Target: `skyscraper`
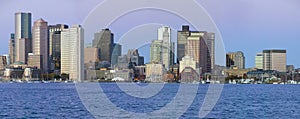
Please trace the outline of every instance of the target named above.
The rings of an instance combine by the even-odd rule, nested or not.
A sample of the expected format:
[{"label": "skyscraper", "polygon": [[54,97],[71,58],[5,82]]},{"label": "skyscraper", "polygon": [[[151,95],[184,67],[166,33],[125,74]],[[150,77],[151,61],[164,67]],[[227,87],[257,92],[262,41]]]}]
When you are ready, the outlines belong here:
[{"label": "skyscraper", "polygon": [[203,73],[207,73],[211,72],[211,63],[209,49],[206,43],[206,41],[208,38],[207,34],[208,35],[206,31],[191,31],[189,37],[188,35],[185,47],[185,55],[189,55],[190,56],[196,61],[197,67],[197,68],[201,69],[201,74]]},{"label": "skyscraper", "polygon": [[153,40],[150,47],[150,62],[153,63],[162,63],[162,58],[161,60],[162,56],[162,52],[161,54],[162,50],[162,40]]},{"label": "skyscraper", "polygon": [[187,44],[187,39],[190,35],[190,33],[189,26],[182,26],[182,31],[178,31],[177,34],[177,63],[182,60],[182,59],[186,54],[185,47]]},{"label": "skyscraper", "polygon": [[122,55],[122,46],[120,44],[114,43],[113,48],[111,61],[111,65],[113,68],[116,64],[117,66],[118,61],[118,57]]},{"label": "skyscraper", "polygon": [[15,61],[13,62],[19,61],[17,62],[22,62],[27,63],[27,59],[28,53],[30,53],[32,48],[32,44],[31,39],[32,41],[31,26],[31,13],[27,13],[17,12],[19,13],[15,13],[15,50]]},{"label": "skyscraper", "polygon": [[51,62],[51,67],[48,67],[52,70],[59,70],[60,68],[61,62],[60,64],[61,54],[61,31],[65,30],[63,29],[68,29],[68,25],[60,24],[56,24],[58,25],[50,25],[48,26],[49,34],[49,55]]},{"label": "skyscraper", "polygon": [[197,65],[197,69],[201,69],[201,74],[206,73],[210,73],[214,65],[214,54],[215,56],[214,49],[214,40],[215,38],[214,33],[209,33],[205,31],[191,31],[189,30],[189,26],[182,26],[182,31],[178,31],[177,36],[178,36],[177,43],[177,55],[178,61],[181,61],[183,57],[187,55],[191,57],[195,60]]},{"label": "skyscraper", "polygon": [[34,22],[33,30],[32,45],[33,55],[40,55],[42,58],[42,63],[41,67],[42,73],[47,73],[49,68],[49,50],[48,33],[48,23],[44,20],[41,18]]},{"label": "skyscraper", "polygon": [[15,40],[14,33],[11,33],[10,39],[9,42],[9,49],[10,63],[13,64],[15,60],[16,55],[15,48],[16,50],[15,45]]},{"label": "skyscraper", "polygon": [[230,68],[237,67],[239,69],[244,69],[245,67],[245,57],[243,52],[239,51],[235,52],[230,52],[226,54],[226,66]]},{"label": "skyscraper", "polygon": [[71,27],[71,28],[63,30],[61,33],[62,34],[61,41],[61,73],[64,73],[69,74],[69,78],[74,81],[79,81],[83,80],[84,76],[84,30],[80,25],[75,25]]},{"label": "skyscraper", "polygon": [[259,69],[263,69],[263,53],[257,53],[255,57],[255,68]]},{"label": "skyscraper", "polygon": [[[163,62],[161,62],[165,67],[168,71],[171,64],[172,66],[174,63],[174,59],[173,57],[172,59],[174,53],[173,48],[174,50],[173,45],[173,43],[171,41],[171,31],[170,27],[165,26],[158,28],[158,40],[162,41],[161,54],[161,61]],[[171,60],[173,59],[173,61]]]},{"label": "skyscraper", "polygon": [[168,71],[171,64],[172,66],[174,63],[174,44],[175,43],[171,42],[171,30],[169,27],[163,26],[158,29],[158,38],[157,40],[153,40],[151,45],[150,52],[150,62],[155,63],[159,63],[163,64],[164,68],[165,67]]},{"label": "skyscraper", "polygon": [[208,57],[209,62],[212,62],[210,63],[211,67],[210,69],[214,69],[215,61],[215,33],[210,32],[206,35],[208,35],[208,39],[206,39],[206,44],[208,48],[208,56],[209,58]]},{"label": "skyscraper", "polygon": [[103,61],[109,61],[107,62],[111,63],[111,59],[113,48],[114,40],[114,36],[112,32],[108,29],[104,29],[98,33],[95,33],[94,35],[94,39],[92,45],[93,47],[100,48],[100,60]]},{"label": "skyscraper", "polygon": [[286,72],[286,50],[263,50],[263,69],[266,70],[276,70],[280,72]]}]

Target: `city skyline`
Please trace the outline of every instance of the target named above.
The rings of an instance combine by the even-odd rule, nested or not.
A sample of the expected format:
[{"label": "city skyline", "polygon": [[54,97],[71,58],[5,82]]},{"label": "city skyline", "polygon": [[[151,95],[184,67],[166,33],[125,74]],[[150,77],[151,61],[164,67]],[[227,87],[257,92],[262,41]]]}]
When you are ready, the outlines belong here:
[{"label": "city skyline", "polygon": [[[299,9],[295,5],[299,2],[294,0],[282,1],[272,1],[272,5],[268,6],[267,9],[261,3],[262,1],[255,0],[246,2],[233,0],[235,4],[231,4],[224,2],[224,4],[219,4],[222,1],[213,0],[209,1],[199,0],[197,2],[201,3],[215,21],[222,34],[225,46],[226,52],[235,51],[243,51],[247,60],[246,67],[255,67],[255,60],[254,58],[257,52],[266,49],[285,49],[288,51],[287,56],[287,64],[292,64],[296,67],[300,67],[297,56],[297,51],[291,49],[297,49],[297,44],[299,37],[296,35],[298,31],[297,28],[299,26],[300,16],[294,13]],[[63,23],[69,25],[82,23],[88,13],[95,7],[94,5],[102,1],[90,1],[90,3],[83,2],[75,2],[71,4],[67,1],[60,1],[61,5],[55,5],[59,8],[70,7],[71,10],[63,11],[56,9],[51,13],[41,10],[43,7],[36,4],[28,4],[33,2],[23,1],[13,1],[1,1],[5,7],[1,8],[1,21],[5,21],[1,25],[1,31],[3,31],[0,36],[1,42],[5,42],[7,43],[10,38],[10,33],[14,32],[14,26],[13,14],[18,11],[27,11],[34,14],[32,20],[34,21],[41,17],[48,21],[51,24]],[[6,44],[1,45],[0,54],[8,54],[8,48]],[[112,31],[117,34],[115,39],[120,39],[120,30],[114,30],[117,28],[112,28]],[[73,10],[79,5],[83,5],[80,7],[87,8],[75,13]],[[46,1],[47,4],[54,4],[56,1]],[[237,13],[233,11],[239,11],[241,14],[226,14],[229,13]],[[270,3],[270,0],[264,1],[265,4]],[[181,24],[178,24],[177,28],[179,29]],[[258,7],[251,7],[251,5],[255,5]],[[18,5],[15,7],[10,7],[13,5]],[[278,10],[278,6],[283,9]],[[20,2],[20,4],[16,4],[16,2]],[[213,9],[217,7],[219,9]]]}]

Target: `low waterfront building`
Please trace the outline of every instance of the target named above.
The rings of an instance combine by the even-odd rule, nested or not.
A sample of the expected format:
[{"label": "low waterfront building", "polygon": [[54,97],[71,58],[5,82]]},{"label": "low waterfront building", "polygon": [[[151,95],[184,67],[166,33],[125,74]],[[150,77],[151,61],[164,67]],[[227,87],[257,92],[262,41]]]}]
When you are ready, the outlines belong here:
[{"label": "low waterfront building", "polygon": [[134,71],[131,69],[125,69],[121,70],[115,70],[113,73],[113,77],[116,78],[120,78],[125,79],[122,81],[133,81],[134,79]]},{"label": "low waterfront building", "polygon": [[4,70],[7,65],[7,61],[6,56],[0,56],[0,70]]},{"label": "low waterfront building", "polygon": [[252,70],[253,69],[242,69],[234,68],[232,69],[225,69],[225,71],[224,72],[227,77],[244,77],[247,73],[248,72]]},{"label": "low waterfront building", "polygon": [[162,64],[158,64],[153,63],[149,64],[146,64],[146,81],[153,82],[163,82],[163,77],[166,72],[164,66]]},{"label": "low waterfront building", "polygon": [[185,67],[180,74],[180,82],[191,83],[195,81],[200,81],[200,77],[196,70],[194,68],[190,67]]},{"label": "low waterfront building", "polygon": [[180,63],[179,70],[180,74],[186,67],[194,68],[192,69],[196,70],[196,61],[194,61],[194,59],[190,56],[186,55],[188,56],[184,56],[180,62],[179,65]]},{"label": "low waterfront building", "polygon": [[273,76],[277,76],[277,77],[279,76],[279,72],[275,70],[265,70],[257,69],[259,70],[254,70],[247,72],[247,77],[250,78],[260,79],[261,81],[261,79],[270,78]]}]

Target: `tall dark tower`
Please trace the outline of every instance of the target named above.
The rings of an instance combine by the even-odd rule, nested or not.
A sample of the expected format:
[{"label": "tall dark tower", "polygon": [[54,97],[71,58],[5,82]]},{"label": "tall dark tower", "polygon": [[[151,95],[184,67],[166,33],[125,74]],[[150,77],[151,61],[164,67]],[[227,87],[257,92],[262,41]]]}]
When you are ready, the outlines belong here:
[{"label": "tall dark tower", "polygon": [[113,50],[114,40],[114,34],[108,29],[103,29],[103,30],[99,32],[94,34],[93,47],[101,49],[100,50],[100,61],[107,61],[111,63],[111,59]]}]

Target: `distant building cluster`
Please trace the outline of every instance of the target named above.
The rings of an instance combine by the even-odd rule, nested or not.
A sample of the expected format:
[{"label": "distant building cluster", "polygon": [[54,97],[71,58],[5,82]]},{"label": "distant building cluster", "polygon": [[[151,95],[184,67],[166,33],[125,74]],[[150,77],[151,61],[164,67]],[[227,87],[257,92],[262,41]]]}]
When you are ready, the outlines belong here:
[{"label": "distant building cluster", "polygon": [[[157,39],[152,41],[150,49],[150,61],[145,63],[144,58],[137,49],[132,49],[128,50],[127,54],[122,54],[122,45],[114,42],[114,34],[110,29],[106,28],[98,32],[94,33],[94,38],[90,47],[84,47],[84,28],[79,25],[70,26],[63,24],[58,24],[52,25],[42,18],[38,19],[32,23],[32,13],[27,13],[19,12],[15,14],[15,32],[10,34],[9,47],[9,55],[0,56],[0,70],[2,70],[2,78],[9,80],[15,79],[28,80],[37,80],[41,79],[45,80],[60,79],[76,81],[93,80],[99,81],[116,80],[124,79],[126,81],[172,82],[180,81],[199,81],[206,75],[211,75],[213,69],[215,65],[215,42],[215,34],[207,31],[190,31],[189,26],[182,26],[182,30],[177,32],[177,44],[174,43],[171,36],[172,29],[167,26],[163,26],[157,29]],[[190,80],[182,80],[188,77],[190,74],[193,74]],[[190,73],[191,70],[195,73]],[[174,48],[177,45],[177,49]],[[48,78],[49,74],[51,78]]]},{"label": "distant building cluster", "polygon": [[84,48],[84,32],[83,28],[79,25],[75,25],[69,28],[69,26],[62,24],[52,25],[48,25],[48,22],[41,18],[35,21],[32,27],[32,13],[27,13],[19,12],[15,14],[15,32],[11,34],[9,42],[9,55],[6,56],[7,63],[3,72],[3,78],[9,80],[13,79],[32,80],[38,80],[42,79],[48,80],[47,76],[48,77],[51,73],[52,79],[56,74],[55,78],[60,78],[59,74],[67,74],[69,79],[74,80],[78,80],[83,78],[83,74]]},{"label": "distant building cluster", "polygon": [[[226,53],[226,66],[221,66],[215,65],[215,33],[206,31],[192,31],[188,25],[182,26],[182,29],[177,31],[177,45],[172,40],[172,29],[167,26],[163,26],[157,29],[157,38],[152,41],[149,50],[150,61],[146,63],[144,57],[139,53],[138,49],[129,49],[126,54],[122,54],[122,44],[115,43],[114,34],[109,28],[105,28],[95,33],[91,46],[84,47],[84,28],[80,25],[74,25],[70,26],[63,24],[52,25],[42,18],[38,19],[32,23],[32,13],[27,13],[19,12],[15,14],[15,32],[10,34],[9,45],[9,54],[0,56],[0,74],[4,80],[13,80],[17,79],[24,80],[49,80],[92,81],[134,81],[157,82],[199,82],[203,81],[216,80],[225,75],[229,83],[237,79],[252,78],[256,81],[272,81],[276,79],[288,80],[289,75],[291,80],[298,79],[294,76],[300,73],[292,65],[286,65],[286,50],[273,49],[269,50],[264,50],[260,53],[257,53],[255,57],[255,68],[245,68],[246,57],[242,51],[230,52]],[[285,73],[286,78],[282,77]],[[288,76],[286,72],[290,73]]]},{"label": "distant building cluster", "polygon": [[230,52],[226,54],[226,66],[227,68],[225,69],[226,81],[230,83],[234,82],[235,83],[269,83],[280,84],[278,83],[284,84],[288,83],[289,84],[297,84],[297,82],[300,82],[300,75],[299,70],[295,69],[293,65],[287,65],[287,51],[282,49],[267,49],[269,50],[264,50],[260,53],[257,53],[255,57],[255,66],[252,68],[245,68],[245,58],[244,53],[240,51],[236,52]]}]

